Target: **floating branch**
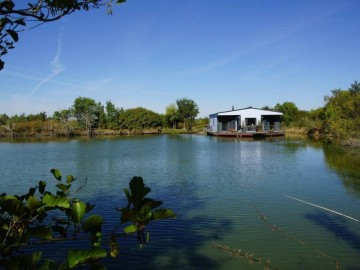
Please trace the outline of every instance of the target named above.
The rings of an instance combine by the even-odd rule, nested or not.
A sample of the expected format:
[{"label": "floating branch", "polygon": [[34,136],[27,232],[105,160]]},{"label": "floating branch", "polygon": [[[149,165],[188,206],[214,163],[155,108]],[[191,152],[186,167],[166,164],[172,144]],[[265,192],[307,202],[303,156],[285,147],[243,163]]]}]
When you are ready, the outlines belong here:
[{"label": "floating branch", "polygon": [[267,221],[266,217],[262,214],[256,205],[254,203],[254,206],[260,218],[266,225],[268,227],[273,231],[280,233],[284,235],[289,239],[293,240],[305,247],[312,250],[314,252],[319,256],[322,256],[327,258],[335,262],[335,269],[337,270],[341,270],[343,269],[338,262],[337,259],[318,249],[305,242],[291,234],[274,225]]},{"label": "floating branch", "polygon": [[343,216],[349,219],[353,220],[357,222],[360,222],[360,220],[357,219],[352,217],[336,211],[332,210],[328,208],[326,208],[322,206],[311,203],[303,200],[297,199],[297,198],[282,194],[284,195],[282,196],[284,196],[297,201],[302,202],[309,205],[325,210],[336,214],[339,215]]},{"label": "floating branch", "polygon": [[277,268],[271,268],[271,264],[270,259],[266,260],[264,260],[261,258],[256,258],[253,253],[245,252],[244,252],[240,249],[236,248],[232,249],[228,246],[221,244],[217,244],[213,242],[212,241],[211,246],[214,249],[220,250],[224,252],[233,257],[235,257],[241,259],[245,258],[250,265],[258,264],[262,264],[265,266],[265,270],[275,269],[279,269]]}]

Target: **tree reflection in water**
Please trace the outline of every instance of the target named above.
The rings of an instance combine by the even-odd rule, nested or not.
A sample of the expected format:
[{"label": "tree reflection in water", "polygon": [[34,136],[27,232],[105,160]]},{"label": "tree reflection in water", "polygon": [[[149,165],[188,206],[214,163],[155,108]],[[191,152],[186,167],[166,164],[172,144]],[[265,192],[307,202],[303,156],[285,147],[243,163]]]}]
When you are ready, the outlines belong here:
[{"label": "tree reflection in water", "polygon": [[324,150],[325,160],[330,169],[334,170],[337,174],[342,180],[344,185],[348,191],[357,195],[360,196],[360,153],[359,149],[347,148],[330,145],[326,145],[328,146],[324,146]]}]

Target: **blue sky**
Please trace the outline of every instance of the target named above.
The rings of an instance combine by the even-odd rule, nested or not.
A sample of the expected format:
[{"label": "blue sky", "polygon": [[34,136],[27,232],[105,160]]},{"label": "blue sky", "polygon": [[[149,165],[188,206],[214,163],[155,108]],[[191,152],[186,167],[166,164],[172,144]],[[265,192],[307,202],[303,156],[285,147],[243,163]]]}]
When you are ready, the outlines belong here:
[{"label": "blue sky", "polygon": [[78,96],[92,98],[105,104],[106,100],[111,100],[117,107],[130,108],[141,106],[159,113],[165,113],[165,107],[180,98],[191,98],[198,104],[201,118],[211,113],[234,108],[271,106],[288,101],[294,102],[300,109],[309,110],[324,106],[324,96],[331,94],[331,90],[338,88],[346,89],[356,80],[360,80],[360,15],[360,1],[334,0],[272,0],[252,1],[231,0],[129,0],[124,4],[113,6],[113,16],[108,16],[105,8],[71,15],[59,21],[47,24],[20,34],[20,39],[15,48],[2,58],[6,64],[5,69],[0,72],[0,112],[8,115],[37,113],[45,111],[50,117],[54,111],[69,108]]}]

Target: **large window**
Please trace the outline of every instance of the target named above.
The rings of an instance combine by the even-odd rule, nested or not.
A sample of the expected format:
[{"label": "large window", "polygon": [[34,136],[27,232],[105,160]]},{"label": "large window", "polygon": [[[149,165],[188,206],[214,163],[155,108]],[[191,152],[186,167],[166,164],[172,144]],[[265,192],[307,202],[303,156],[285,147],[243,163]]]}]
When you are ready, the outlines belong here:
[{"label": "large window", "polygon": [[256,126],[256,118],[245,118],[245,125],[248,126]]}]

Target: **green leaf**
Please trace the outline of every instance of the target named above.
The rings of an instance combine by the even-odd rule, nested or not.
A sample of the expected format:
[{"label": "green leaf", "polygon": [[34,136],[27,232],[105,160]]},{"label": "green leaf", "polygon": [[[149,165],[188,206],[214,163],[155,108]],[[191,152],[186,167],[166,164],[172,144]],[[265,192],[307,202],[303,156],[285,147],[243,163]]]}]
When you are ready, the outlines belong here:
[{"label": "green leaf", "polygon": [[13,215],[19,217],[27,213],[27,209],[26,208],[22,202],[16,199],[6,199],[0,201],[0,207],[11,215]]},{"label": "green leaf", "polygon": [[16,201],[17,197],[14,195],[6,195],[6,193],[5,193],[1,195],[0,200],[1,201],[15,199]]},{"label": "green leaf", "polygon": [[38,227],[33,227],[29,228],[29,232],[31,236],[41,239],[46,240],[51,240],[53,238],[52,235],[52,231],[48,228],[44,226],[36,226]]},{"label": "green leaf", "polygon": [[68,199],[66,197],[51,195],[52,194],[47,194],[43,197],[42,201],[46,206],[55,207],[66,208],[70,208],[70,204]]},{"label": "green leaf", "polygon": [[33,186],[32,188],[30,188],[28,193],[31,197],[32,196],[34,195],[36,191],[36,187],[34,188]]},{"label": "green leaf", "polygon": [[124,228],[124,232],[127,233],[135,233],[137,230],[137,225],[133,224],[132,225],[128,225],[128,226]]},{"label": "green leaf", "polygon": [[83,202],[79,200],[74,200],[72,205],[73,207],[73,217],[75,222],[80,222],[85,214],[86,208],[86,204]]},{"label": "green leaf", "polygon": [[155,210],[153,213],[153,219],[155,220],[171,218],[176,218],[176,214],[171,210],[163,208],[161,209]]},{"label": "green leaf", "polygon": [[149,206],[143,206],[140,211],[137,212],[135,216],[136,220],[136,222],[141,224],[144,225],[148,224],[151,218],[152,218],[152,214],[151,209]]},{"label": "green leaf", "polygon": [[92,215],[86,219],[84,223],[83,227],[85,231],[97,232],[101,230],[101,226],[104,222],[104,220],[101,216],[97,215]]},{"label": "green leaf", "polygon": [[68,175],[67,178],[66,182],[68,183],[66,184],[71,184],[72,182],[76,180],[77,179],[72,176],[72,175]]},{"label": "green leaf", "polygon": [[60,183],[59,182],[56,186],[57,188],[61,190],[65,193],[67,193],[69,189],[69,187],[72,185],[67,185]]},{"label": "green leaf", "polygon": [[94,247],[90,250],[80,250],[70,249],[68,252],[68,257],[69,267],[72,268],[88,262],[91,262],[98,259],[103,258],[107,256],[107,253],[105,249],[97,247]]},{"label": "green leaf", "polygon": [[164,203],[161,201],[157,201],[150,198],[146,198],[144,199],[143,199],[141,207],[146,206],[151,208],[152,209],[156,208]]},{"label": "green leaf", "polygon": [[137,176],[133,177],[129,184],[131,193],[132,201],[134,205],[137,209],[140,209],[142,200],[151,190],[150,188],[146,187],[145,186],[141,177],[135,177]]},{"label": "green leaf", "polygon": [[44,194],[46,185],[46,182],[44,181],[39,181],[38,187],[40,194]]},{"label": "green leaf", "polygon": [[60,171],[56,169],[51,169],[51,172],[58,181],[61,181],[62,176]]},{"label": "green leaf", "polygon": [[38,201],[35,197],[31,196],[28,198],[27,205],[29,209],[29,210],[33,210],[38,209],[42,205],[41,201]]},{"label": "green leaf", "polygon": [[137,213],[138,212],[134,209],[121,208],[123,209],[120,210],[122,214],[121,217],[121,224],[122,224],[130,220],[134,222],[136,222],[136,217],[135,217]]},{"label": "green leaf", "polygon": [[0,69],[1,71],[4,67],[5,63],[0,59]]},{"label": "green leaf", "polygon": [[16,31],[9,29],[5,31],[11,36],[11,38],[16,42],[17,42],[19,38],[18,37],[18,33]]},{"label": "green leaf", "polygon": [[117,0],[116,4],[126,3],[125,2],[127,1],[125,0]]}]

